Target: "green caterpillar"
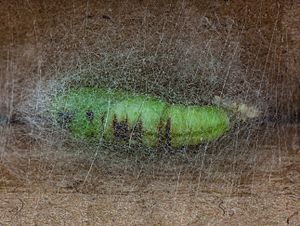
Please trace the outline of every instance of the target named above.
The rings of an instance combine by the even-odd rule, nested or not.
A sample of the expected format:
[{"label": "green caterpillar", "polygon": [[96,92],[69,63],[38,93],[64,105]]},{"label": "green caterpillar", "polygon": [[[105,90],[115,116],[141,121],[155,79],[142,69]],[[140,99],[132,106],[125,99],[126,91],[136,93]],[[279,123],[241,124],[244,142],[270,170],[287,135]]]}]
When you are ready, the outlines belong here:
[{"label": "green caterpillar", "polygon": [[217,106],[187,106],[180,104],[170,104],[162,100],[145,95],[140,95],[124,92],[90,88],[80,88],[78,89],[72,89],[67,92],[57,95],[52,99],[50,109],[51,115],[55,118],[58,123],[68,129],[73,136],[83,138],[98,138],[102,137],[109,141],[117,139],[133,142],[140,140],[145,146],[157,146],[161,144],[167,144],[173,147],[178,147],[188,145],[196,145],[202,142],[215,140],[224,134],[230,127],[230,122],[228,112]]}]

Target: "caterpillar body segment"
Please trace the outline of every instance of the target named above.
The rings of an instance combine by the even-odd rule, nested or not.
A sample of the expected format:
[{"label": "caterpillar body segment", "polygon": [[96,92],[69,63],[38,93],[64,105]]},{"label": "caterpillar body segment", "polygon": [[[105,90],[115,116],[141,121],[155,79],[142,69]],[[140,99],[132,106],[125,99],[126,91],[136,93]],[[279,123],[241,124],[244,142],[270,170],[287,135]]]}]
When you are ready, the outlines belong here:
[{"label": "caterpillar body segment", "polygon": [[230,124],[229,118],[225,112],[221,109],[217,107],[211,106],[193,106],[175,105],[169,106],[168,117],[170,120],[170,129],[171,145],[175,147],[186,145],[196,145],[204,141],[210,141],[215,139],[219,137],[225,133],[228,129]]},{"label": "caterpillar body segment", "polygon": [[166,126],[165,121],[167,105],[163,102],[149,97],[143,96],[127,96],[127,98],[116,102],[112,104],[111,111],[107,115],[108,121],[107,125],[101,124],[105,126],[104,135],[105,137],[111,140],[115,137],[122,136],[126,139],[126,138],[131,142],[135,142],[135,134],[139,132],[140,138],[145,145],[150,146],[154,146],[158,145],[159,135],[158,129],[164,130],[165,126]]},{"label": "caterpillar body segment", "polygon": [[214,140],[223,135],[229,129],[230,125],[229,114],[218,106],[187,106],[180,104],[170,104],[159,99],[144,95],[140,95],[123,92],[89,88],[81,88],[79,89],[74,89],[56,96],[51,103],[50,110],[51,114],[59,124],[69,130],[72,135],[85,139],[102,137],[109,141],[117,139],[132,142],[140,141],[147,146],[157,146],[163,144],[167,144],[173,147],[178,147],[188,145],[196,145],[202,142]]}]

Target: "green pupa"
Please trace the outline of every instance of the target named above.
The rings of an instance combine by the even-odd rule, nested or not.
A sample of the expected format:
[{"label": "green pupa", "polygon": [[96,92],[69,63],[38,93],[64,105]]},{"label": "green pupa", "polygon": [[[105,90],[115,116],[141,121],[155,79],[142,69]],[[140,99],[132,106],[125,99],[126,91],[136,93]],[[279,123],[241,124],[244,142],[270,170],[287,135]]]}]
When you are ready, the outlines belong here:
[{"label": "green pupa", "polygon": [[189,145],[196,145],[204,142],[216,140],[227,132],[231,126],[229,113],[220,106],[198,106],[196,105],[188,106],[180,104],[170,104],[160,99],[145,95],[139,95],[133,93],[92,88],[73,88],[68,91],[55,96],[52,100],[50,108],[51,115],[54,117],[58,124],[66,128],[75,137],[86,139],[103,138],[108,141],[117,140],[124,140],[128,142],[142,142],[144,145],[153,147],[166,144],[174,148]]}]

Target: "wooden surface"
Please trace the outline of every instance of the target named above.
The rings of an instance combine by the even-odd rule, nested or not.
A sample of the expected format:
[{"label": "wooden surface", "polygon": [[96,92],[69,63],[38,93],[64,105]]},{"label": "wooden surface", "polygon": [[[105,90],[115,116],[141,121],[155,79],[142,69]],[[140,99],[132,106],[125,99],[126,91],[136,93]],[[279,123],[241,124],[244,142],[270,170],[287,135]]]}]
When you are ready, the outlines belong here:
[{"label": "wooden surface", "polygon": [[[300,219],[300,157],[300,134],[299,125],[286,122],[299,120],[299,66],[300,42],[299,1],[263,1],[259,0],[247,1],[201,1],[185,1],[186,13],[193,15],[202,15],[214,21],[232,21],[238,25],[235,31],[241,41],[242,52],[241,61],[250,70],[249,75],[256,76],[264,81],[262,97],[267,97],[271,116],[278,115],[284,122],[272,130],[264,130],[260,138],[270,137],[266,142],[254,150],[238,149],[231,159],[226,159],[226,155],[222,155],[222,151],[211,159],[211,164],[203,165],[185,164],[168,169],[162,164],[147,171],[137,161],[135,167],[121,159],[124,165],[116,163],[115,159],[106,160],[101,158],[90,170],[92,156],[79,150],[45,149],[45,144],[32,138],[30,126],[20,125],[0,126],[0,225],[200,225],[299,225]],[[24,94],[24,89],[32,86],[35,82],[72,69],[99,51],[96,38],[104,28],[118,35],[118,29],[112,25],[114,19],[122,17],[133,30],[140,21],[136,19],[135,15],[159,16],[175,7],[182,7],[181,1],[177,4],[173,1],[132,1],[122,4],[118,2],[110,3],[102,1],[25,1],[3,0],[0,5],[0,107],[3,118],[8,117]]]}]

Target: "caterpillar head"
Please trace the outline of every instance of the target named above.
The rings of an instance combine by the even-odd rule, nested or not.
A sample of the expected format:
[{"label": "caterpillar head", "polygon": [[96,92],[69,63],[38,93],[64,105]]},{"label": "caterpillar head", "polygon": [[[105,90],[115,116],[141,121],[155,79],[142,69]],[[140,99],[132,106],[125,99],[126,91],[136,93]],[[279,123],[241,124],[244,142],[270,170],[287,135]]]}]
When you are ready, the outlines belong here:
[{"label": "caterpillar head", "polygon": [[224,98],[219,97],[221,96],[215,96],[215,98],[213,102],[215,104],[221,106],[231,112],[235,115],[237,116],[237,118],[243,121],[247,121],[246,120],[260,117],[260,116],[262,112],[257,107],[252,105],[248,105],[244,103],[240,103]]}]

